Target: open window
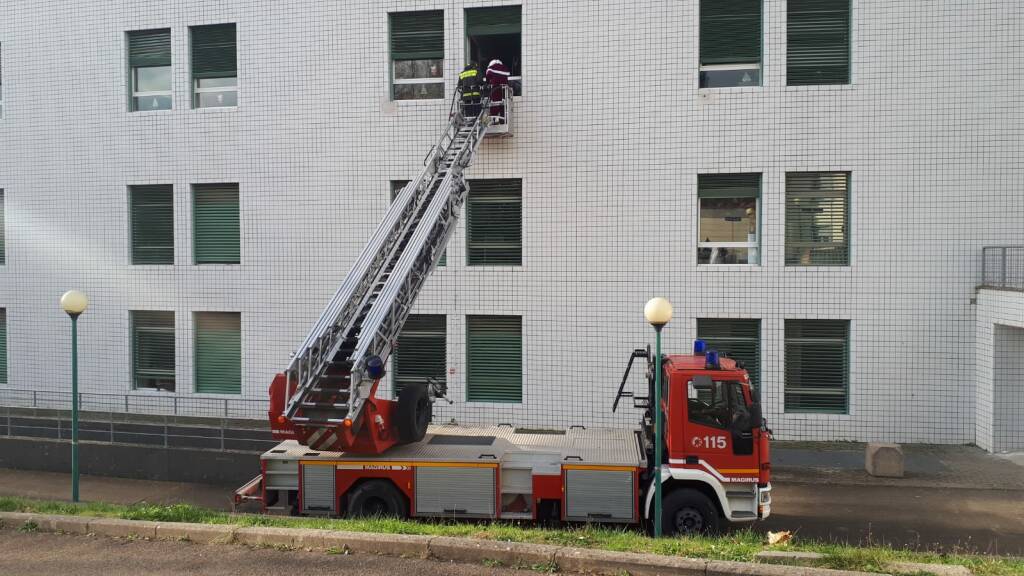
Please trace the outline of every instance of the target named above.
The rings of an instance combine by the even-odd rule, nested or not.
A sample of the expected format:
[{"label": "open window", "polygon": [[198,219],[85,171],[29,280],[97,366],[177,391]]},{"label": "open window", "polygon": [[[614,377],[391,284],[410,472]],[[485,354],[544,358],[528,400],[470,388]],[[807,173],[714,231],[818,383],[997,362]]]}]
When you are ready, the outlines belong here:
[{"label": "open window", "polygon": [[761,82],[762,5],[762,0],[700,0],[700,63],[699,86],[703,88],[759,86]]},{"label": "open window", "polygon": [[509,82],[515,95],[522,95],[522,85],[521,6],[501,6],[484,8],[466,8],[465,14],[467,49],[467,57],[469,61],[476,62],[483,71],[492,59],[500,59],[511,71]]},{"label": "open window", "polygon": [[759,264],[759,218],[760,174],[712,174],[698,176],[699,227],[698,250],[698,264]]},{"label": "open window", "polygon": [[398,12],[389,14],[391,71],[392,81],[392,99],[397,100],[444,99],[444,14],[440,9],[430,11]]}]

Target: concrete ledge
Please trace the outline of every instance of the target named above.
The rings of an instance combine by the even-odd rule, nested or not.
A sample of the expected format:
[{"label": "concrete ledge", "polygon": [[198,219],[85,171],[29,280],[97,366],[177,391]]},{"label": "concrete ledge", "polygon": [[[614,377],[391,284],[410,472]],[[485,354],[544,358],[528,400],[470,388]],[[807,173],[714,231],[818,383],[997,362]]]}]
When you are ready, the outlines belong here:
[{"label": "concrete ledge", "polygon": [[39,525],[41,517],[39,515],[32,513],[8,512],[0,512],[0,525],[6,528],[18,528],[31,520]]},{"label": "concrete ledge", "polygon": [[156,528],[156,538],[167,540],[185,540],[197,543],[208,544],[216,543],[225,544],[233,542],[235,533],[239,528],[233,525],[202,524],[196,523],[161,523]]},{"label": "concrete ledge", "polygon": [[764,551],[755,555],[756,561],[772,564],[794,565],[805,566],[814,566],[827,557],[823,554],[811,552]]},{"label": "concrete ledge", "polygon": [[244,527],[236,530],[234,534],[234,542],[254,546],[276,546],[295,547],[295,539],[297,530],[285,528],[271,527]]},{"label": "concrete ledge", "polygon": [[[561,548],[556,552],[554,561],[560,571],[616,576],[626,573],[632,576],[657,576],[672,575],[705,576],[708,561],[704,560],[676,557],[585,549]],[[749,564],[757,569],[762,566]]]},{"label": "concrete ledge", "polygon": [[905,562],[894,562],[887,564],[886,569],[895,574],[912,574],[929,573],[938,576],[972,576],[973,573],[966,566]]},{"label": "concrete ledge", "polygon": [[324,547],[356,552],[408,557],[425,558],[429,557],[429,544],[433,538],[427,536],[413,535],[365,533],[334,531],[324,531]]},{"label": "concrete ledge", "polygon": [[480,563],[487,560],[500,562],[503,566],[520,567],[527,567],[554,563],[556,554],[562,547],[536,544],[503,542],[449,537],[436,537],[429,540],[429,553],[431,557],[445,561],[469,563]]},{"label": "concrete ledge", "polygon": [[727,561],[709,561],[707,568],[706,576],[856,576],[879,576],[879,574],[863,572],[835,570],[831,569],[799,566],[789,566]]},{"label": "concrete ledge", "polygon": [[90,530],[89,526],[90,520],[96,520],[85,517],[61,515],[41,516],[42,520],[39,523],[41,529],[53,532],[61,532],[75,534],[88,534]]},{"label": "concrete ledge", "polygon": [[89,533],[114,537],[136,537],[155,538],[158,522],[116,519],[110,518],[98,518],[88,521],[88,529]]}]

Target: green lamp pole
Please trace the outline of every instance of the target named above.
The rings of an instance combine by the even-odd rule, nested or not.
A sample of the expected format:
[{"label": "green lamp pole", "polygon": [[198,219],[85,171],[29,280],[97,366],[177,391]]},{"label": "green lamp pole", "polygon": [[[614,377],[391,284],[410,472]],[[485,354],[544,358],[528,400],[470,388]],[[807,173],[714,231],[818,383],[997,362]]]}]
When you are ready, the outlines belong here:
[{"label": "green lamp pole", "polygon": [[655,453],[654,480],[655,484],[654,507],[654,536],[657,538],[662,536],[662,487],[661,476],[663,457],[663,414],[661,406],[662,372],[661,333],[664,326],[671,320],[673,311],[671,303],[664,298],[656,297],[648,301],[644,309],[645,318],[654,327],[656,334],[654,403],[655,415]]},{"label": "green lamp pole", "polygon": [[88,299],[84,293],[72,290],[65,293],[60,300],[61,308],[70,316],[72,325],[71,335],[72,357],[72,502],[79,502],[78,434],[79,430],[78,415],[79,410],[78,391],[77,342],[77,317],[84,312],[88,305]]}]

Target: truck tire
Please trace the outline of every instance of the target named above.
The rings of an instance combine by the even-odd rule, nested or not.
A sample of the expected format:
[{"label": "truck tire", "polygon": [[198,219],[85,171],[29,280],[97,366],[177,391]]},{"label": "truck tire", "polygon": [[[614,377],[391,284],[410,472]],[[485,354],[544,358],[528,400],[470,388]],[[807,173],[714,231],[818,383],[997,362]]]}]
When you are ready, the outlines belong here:
[{"label": "truck tire", "polygon": [[352,518],[369,517],[390,517],[405,518],[408,514],[405,498],[389,480],[370,480],[361,484],[349,493],[345,516]]},{"label": "truck tire", "polygon": [[421,384],[411,384],[404,387],[399,393],[396,412],[396,422],[400,443],[407,443],[418,442],[424,438],[428,426],[432,418],[432,405],[427,392],[426,386]]},{"label": "truck tire", "polygon": [[690,489],[678,489],[665,496],[663,501],[662,520],[662,532],[666,535],[676,535],[685,536],[701,534],[713,534],[719,530],[719,515],[717,509],[711,500],[703,493]]}]

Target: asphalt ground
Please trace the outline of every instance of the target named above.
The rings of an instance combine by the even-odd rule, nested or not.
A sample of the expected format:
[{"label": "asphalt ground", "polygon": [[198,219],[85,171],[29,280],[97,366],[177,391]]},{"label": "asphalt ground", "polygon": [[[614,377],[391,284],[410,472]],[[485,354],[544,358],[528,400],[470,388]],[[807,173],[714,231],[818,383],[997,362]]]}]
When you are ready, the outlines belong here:
[{"label": "asphalt ground", "polygon": [[0,536],[0,575],[35,576],[180,576],[184,574],[201,574],[205,576],[240,576],[288,574],[307,576],[349,574],[363,576],[393,576],[400,574],[451,576],[509,576],[531,573],[503,568],[361,554],[330,554],[322,552],[286,551],[269,548],[249,548],[245,546],[195,544],[186,542],[134,540],[93,536],[82,536],[42,533],[25,533],[2,529]]},{"label": "asphalt ground", "polygon": [[[774,484],[771,518],[752,524],[754,529],[761,532],[787,530],[794,532],[797,537],[856,544],[880,544],[917,549],[1024,556],[1024,490],[847,485],[824,483],[805,484],[781,481]],[[186,502],[215,509],[230,510],[232,487],[87,476],[82,476],[81,489],[82,500],[128,504],[137,502],[166,503]],[[0,495],[65,500],[70,496],[70,479],[68,474],[0,469]]]}]

